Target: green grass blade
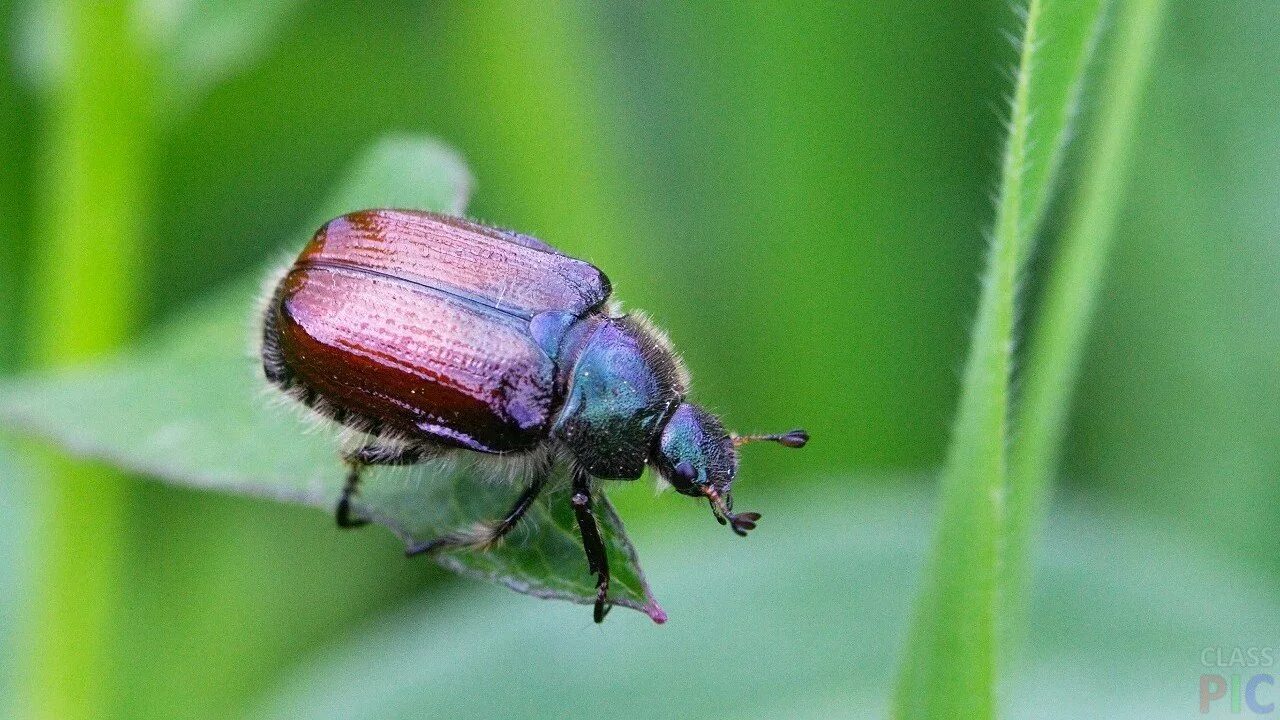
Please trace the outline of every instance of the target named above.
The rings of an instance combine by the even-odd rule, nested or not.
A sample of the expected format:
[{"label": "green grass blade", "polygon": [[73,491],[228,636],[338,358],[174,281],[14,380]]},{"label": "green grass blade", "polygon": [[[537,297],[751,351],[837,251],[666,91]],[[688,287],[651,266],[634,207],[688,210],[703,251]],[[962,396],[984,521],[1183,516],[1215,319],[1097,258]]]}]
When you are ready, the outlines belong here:
[{"label": "green grass blade", "polygon": [[[1028,106],[1032,108],[1031,131],[1036,140],[1028,150],[1028,162],[1025,168],[1023,214],[1027,232],[1032,236],[1038,231],[1054,193],[1056,182],[1071,138],[1074,133],[1088,70],[1099,38],[1105,28],[1104,18],[1114,0],[1081,0],[1066,2],[1051,0],[1042,4],[1039,47],[1035,55],[1034,75],[1029,91]],[[1044,148],[1036,145],[1041,141],[1048,143]]]},{"label": "green grass blade", "polygon": [[1005,444],[1017,274],[1025,244],[1023,217],[1024,183],[1030,121],[1029,88],[1041,3],[1033,0],[1028,7],[1015,86],[995,226],[959,408],[941,488],[941,508],[933,560],[920,597],[895,700],[896,715],[903,718],[991,718],[995,716],[997,587],[1006,463]]},{"label": "green grass blade", "polygon": [[1003,500],[1007,484],[1010,390],[1019,272],[1027,257],[1066,144],[1103,3],[1059,3],[1034,0],[1026,7],[1021,37],[992,239],[953,436],[941,485],[941,509],[931,566],[919,599],[895,698],[895,713],[903,718],[995,717],[1002,554],[1006,531]]},{"label": "green grass blade", "polygon": [[[90,3],[66,2],[59,17],[66,40],[66,69],[50,89],[51,109],[46,151],[48,164],[39,202],[33,269],[35,362],[42,366],[60,365],[99,355],[121,343],[129,332],[136,306],[137,264],[144,244],[153,131],[150,121],[154,74],[151,59],[134,31],[131,2],[106,1]],[[40,652],[30,656],[31,712],[36,716],[73,720],[95,716],[111,693],[109,640],[113,630],[122,562],[121,533],[127,514],[126,488],[118,474],[49,455],[46,459],[50,482],[42,486],[35,634]]]},{"label": "green grass blade", "polygon": [[1010,451],[1006,572],[1011,611],[1016,613],[1024,595],[1031,540],[1043,514],[1050,481],[1062,441],[1076,372],[1116,225],[1125,182],[1135,118],[1158,33],[1163,0],[1127,0],[1119,4],[1108,63],[1097,94],[1096,117],[1088,135],[1084,159],[1070,207],[1070,213],[1045,286],[1043,303],[1033,322]]}]

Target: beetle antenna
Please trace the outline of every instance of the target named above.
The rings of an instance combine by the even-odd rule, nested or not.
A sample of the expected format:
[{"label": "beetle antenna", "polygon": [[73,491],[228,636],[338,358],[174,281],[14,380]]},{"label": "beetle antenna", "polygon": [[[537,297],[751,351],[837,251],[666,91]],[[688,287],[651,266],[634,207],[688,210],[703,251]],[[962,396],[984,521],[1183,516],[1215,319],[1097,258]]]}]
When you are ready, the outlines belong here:
[{"label": "beetle antenna", "polygon": [[809,434],[804,429],[796,429],[785,433],[773,434],[739,435],[733,435],[732,440],[735,448],[749,443],[766,441],[775,442],[789,448],[803,448],[809,440]]}]

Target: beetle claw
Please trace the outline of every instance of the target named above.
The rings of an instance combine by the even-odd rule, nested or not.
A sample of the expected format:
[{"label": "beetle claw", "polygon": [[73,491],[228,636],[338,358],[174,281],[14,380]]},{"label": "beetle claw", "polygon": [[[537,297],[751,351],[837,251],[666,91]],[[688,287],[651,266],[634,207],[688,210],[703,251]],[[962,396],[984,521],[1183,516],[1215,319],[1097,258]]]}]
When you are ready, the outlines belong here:
[{"label": "beetle claw", "polygon": [[762,516],[758,513],[754,512],[734,513],[730,511],[727,499],[711,489],[704,490],[710,503],[713,514],[721,525],[729,525],[735,534],[745,537],[749,531],[757,528],[757,522]]},{"label": "beetle claw", "polygon": [[754,530],[757,526],[757,522],[761,517],[760,513],[750,512],[733,515],[729,518],[732,524],[733,531],[740,536],[746,537],[749,530]]}]

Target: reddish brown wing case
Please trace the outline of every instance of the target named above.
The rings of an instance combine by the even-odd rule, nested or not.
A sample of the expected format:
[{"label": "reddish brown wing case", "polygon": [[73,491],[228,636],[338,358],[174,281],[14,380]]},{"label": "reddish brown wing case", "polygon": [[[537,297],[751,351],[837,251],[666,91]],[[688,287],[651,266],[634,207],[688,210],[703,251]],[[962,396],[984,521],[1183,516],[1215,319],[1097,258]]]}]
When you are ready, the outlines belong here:
[{"label": "reddish brown wing case", "polygon": [[319,230],[285,277],[275,296],[275,341],[290,382],[318,394],[343,411],[411,435],[424,434],[447,444],[490,453],[527,449],[545,438],[554,404],[555,365],[529,335],[529,320],[540,312],[561,311],[580,317],[609,297],[609,280],[592,265],[560,254],[535,239],[445,216],[413,211],[369,210],[338,217]]}]

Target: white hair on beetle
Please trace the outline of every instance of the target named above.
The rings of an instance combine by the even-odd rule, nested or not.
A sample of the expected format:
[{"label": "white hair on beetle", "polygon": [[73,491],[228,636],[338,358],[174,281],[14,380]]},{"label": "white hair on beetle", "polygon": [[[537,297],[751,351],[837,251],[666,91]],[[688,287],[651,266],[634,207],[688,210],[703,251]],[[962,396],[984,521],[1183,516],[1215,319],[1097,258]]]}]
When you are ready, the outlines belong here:
[{"label": "white hair on beetle", "polygon": [[682,357],[675,347],[666,331],[656,324],[645,311],[636,310],[626,313],[621,312],[621,302],[611,301],[609,307],[610,317],[618,318],[627,317],[635,326],[644,342],[641,349],[646,360],[658,356],[665,356],[671,359],[679,392],[683,396],[692,385],[692,376]]},{"label": "white hair on beetle", "polygon": [[655,496],[660,496],[674,489],[669,481],[659,472],[655,468],[652,474],[653,474],[655,483]]},{"label": "white hair on beetle", "polygon": [[255,304],[255,313],[249,320],[247,349],[254,360],[260,362],[264,351],[263,321],[271,305],[275,301],[277,290],[292,268],[296,252],[286,251],[281,254],[281,259],[266,272],[261,281]]}]

